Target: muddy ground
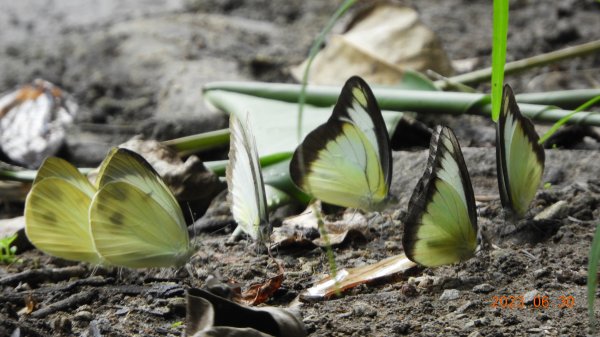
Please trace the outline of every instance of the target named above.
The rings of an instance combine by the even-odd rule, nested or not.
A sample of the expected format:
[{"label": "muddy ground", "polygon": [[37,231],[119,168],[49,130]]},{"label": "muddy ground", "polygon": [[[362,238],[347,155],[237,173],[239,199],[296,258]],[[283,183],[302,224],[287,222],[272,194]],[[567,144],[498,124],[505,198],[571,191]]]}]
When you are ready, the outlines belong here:
[{"label": "muddy ground", "polygon": [[[0,14],[0,92],[38,76],[54,82],[72,93],[83,109],[63,155],[82,165],[96,165],[110,147],[137,133],[162,139],[225,127],[227,118],[210,111],[201,104],[200,86],[214,80],[249,79],[291,82],[288,67],[302,61],[316,32],[321,28],[338,3],[330,1],[197,0],[82,2],[78,0],[32,1],[3,2]],[[588,334],[585,287],[589,246],[596,226],[600,221],[600,155],[597,142],[588,137],[567,149],[548,149],[544,182],[551,183],[549,188],[541,188],[532,205],[530,217],[562,199],[567,203],[551,219],[510,224],[503,219],[496,185],[493,124],[482,117],[427,117],[423,118],[430,126],[442,122],[452,125],[461,140],[476,193],[483,201],[478,204],[479,224],[497,246],[460,265],[413,271],[420,281],[358,287],[340,299],[303,304],[300,310],[309,333],[315,336],[392,336],[396,335],[451,336],[582,336]],[[198,251],[183,270],[114,270],[67,262],[30,250],[19,255],[19,262],[0,267],[0,336],[8,336],[18,326],[24,336],[179,336],[185,327],[176,323],[185,320],[184,289],[203,286],[210,275],[246,286],[274,275],[276,269],[265,256],[256,253],[247,242],[225,243],[232,228],[198,235]],[[600,5],[592,1],[530,1],[512,1],[508,57],[509,61],[600,38]],[[395,151],[393,189],[400,201],[381,216],[370,214],[371,234],[367,239],[358,238],[333,249],[338,267],[361,266],[401,252],[402,221],[407,201],[425,165],[426,151]],[[438,34],[451,60],[474,59],[479,67],[488,66],[491,52],[490,1],[420,1],[413,1],[425,22]],[[600,55],[595,54],[507,77],[516,92],[598,87]],[[324,250],[310,247],[274,252],[287,271],[283,286],[267,304],[286,306],[328,271]],[[556,305],[562,296],[573,296],[576,305],[568,308],[516,309],[491,308],[493,296],[525,296],[545,295]],[[1,217],[19,215],[19,205],[1,205]],[[29,315],[17,314],[31,296],[38,309]]]}]

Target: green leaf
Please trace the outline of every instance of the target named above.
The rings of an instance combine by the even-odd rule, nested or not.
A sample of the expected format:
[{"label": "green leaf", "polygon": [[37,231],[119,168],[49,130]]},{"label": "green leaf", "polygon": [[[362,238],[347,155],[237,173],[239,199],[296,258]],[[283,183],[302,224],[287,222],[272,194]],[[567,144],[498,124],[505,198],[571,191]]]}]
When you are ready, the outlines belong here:
[{"label": "green leaf", "polygon": [[426,76],[420,72],[409,69],[405,69],[403,75],[401,82],[397,87],[400,89],[411,90],[434,91],[439,91],[438,87]]},{"label": "green leaf", "polygon": [[596,230],[591,247],[589,255],[588,271],[587,286],[588,308],[589,322],[592,333],[595,334],[595,313],[594,306],[595,296],[597,284],[597,275],[598,263],[600,260],[600,225],[597,225]]},{"label": "green leaf", "polygon": [[[259,154],[260,157],[280,153],[293,152],[299,143],[296,134],[297,126],[295,122],[297,114],[297,104],[268,99],[220,90],[211,90],[204,93],[204,98],[212,105],[230,114],[235,114],[238,118],[245,119],[247,114],[253,129]],[[302,128],[302,139],[311,131],[326,121],[332,113],[332,107],[317,107],[310,105],[306,105]],[[390,134],[392,135],[403,114],[399,112],[383,111],[383,116]]]},{"label": "green leaf", "polygon": [[492,118],[495,123],[498,119],[500,114],[500,107],[504,78],[504,68],[506,59],[507,39],[509,15],[509,0],[493,0],[493,38],[492,61],[492,75],[491,88],[492,106]]}]

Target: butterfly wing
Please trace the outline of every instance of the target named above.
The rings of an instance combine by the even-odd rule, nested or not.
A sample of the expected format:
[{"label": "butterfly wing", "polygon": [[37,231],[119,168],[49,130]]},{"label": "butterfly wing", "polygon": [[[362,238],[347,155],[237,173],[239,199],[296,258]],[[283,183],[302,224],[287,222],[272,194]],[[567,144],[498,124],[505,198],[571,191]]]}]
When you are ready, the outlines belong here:
[{"label": "butterfly wing", "polygon": [[35,247],[48,254],[69,260],[82,261],[100,265],[101,259],[96,250],[91,236],[88,218],[88,212],[92,197],[70,181],[56,177],[48,177],[33,185],[25,204],[25,229],[27,237]]},{"label": "butterfly wing", "polygon": [[454,263],[468,259],[474,254],[477,244],[477,217],[473,190],[469,176],[459,144],[451,129],[444,127],[438,127],[433,134],[430,146],[430,153],[425,173],[417,184],[409,203],[408,213],[405,223],[403,242],[406,255],[414,262],[430,267]]},{"label": "butterfly wing", "polygon": [[88,179],[71,164],[63,159],[55,157],[47,157],[39,169],[33,183],[34,185],[46,178],[54,177],[63,179],[71,183],[77,187],[83,192],[88,195],[91,200],[96,191],[95,187],[90,183]]},{"label": "butterfly wing", "polygon": [[367,210],[379,210],[388,197],[392,167],[389,137],[381,113],[371,90],[360,77],[352,77],[345,84],[331,116],[327,122],[309,133],[296,150],[290,164],[290,171],[292,179],[297,186],[317,198],[328,203]]},{"label": "butterfly wing", "polygon": [[189,257],[191,252],[187,230],[182,230],[180,223],[160,203],[156,198],[157,190],[149,193],[133,184],[123,181],[114,181],[104,185],[93,198],[89,211],[89,215],[94,243],[100,255],[111,264],[134,268],[141,268],[179,266],[183,265]]},{"label": "butterfly wing", "polygon": [[542,146],[538,144],[539,138],[530,120],[521,114],[510,86],[505,85],[501,107],[501,112],[496,131],[497,139],[496,143],[497,171],[500,194],[503,207],[513,214],[520,218],[526,214],[540,184],[544,168],[545,155]]},{"label": "butterfly wing", "polygon": [[113,148],[101,165],[96,183],[98,189],[112,182],[123,181],[135,186],[151,196],[179,225],[183,231],[187,231],[187,226],[180,207],[177,201],[166,184],[165,184],[160,176],[148,162],[141,156],[135,152],[122,148]]},{"label": "butterfly wing", "polygon": [[249,235],[255,240],[262,241],[268,233],[269,224],[266,203],[266,194],[254,136],[251,132],[251,127],[247,121],[245,126],[232,114],[230,120],[230,140],[229,163],[226,169],[229,195],[233,217],[243,231]]}]

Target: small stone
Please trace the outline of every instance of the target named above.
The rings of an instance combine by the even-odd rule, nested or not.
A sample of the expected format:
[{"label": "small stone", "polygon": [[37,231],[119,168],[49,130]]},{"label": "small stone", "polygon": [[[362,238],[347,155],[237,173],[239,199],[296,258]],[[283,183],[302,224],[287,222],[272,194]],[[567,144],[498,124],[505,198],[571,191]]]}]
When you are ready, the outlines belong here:
[{"label": "small stone", "polygon": [[573,272],[571,270],[567,269],[563,270],[559,270],[556,274],[556,277],[558,281],[562,283],[566,283],[570,281],[571,280],[573,276]]},{"label": "small stone", "polygon": [[400,334],[405,335],[409,333],[411,326],[411,324],[406,322],[402,322],[395,324],[392,328],[392,332],[396,334]]},{"label": "small stone", "polygon": [[490,322],[488,318],[484,317],[484,318],[473,320],[465,324],[465,329],[469,329],[475,327],[482,327],[489,324],[489,322]]},{"label": "small stone", "polygon": [[359,316],[364,316],[373,317],[377,316],[377,310],[371,306],[364,302],[357,302],[352,306],[354,315]]},{"label": "small stone", "polygon": [[535,279],[539,279],[547,276],[551,273],[550,272],[548,268],[540,268],[542,269],[538,269],[533,272],[533,275]]},{"label": "small stone", "polygon": [[482,336],[480,332],[476,330],[477,331],[474,331],[467,336],[469,337],[480,337]]},{"label": "small stone", "polygon": [[468,302],[459,307],[458,308],[456,311],[458,313],[463,313],[467,310],[475,306],[475,305],[472,301],[468,301]]},{"label": "small stone", "polygon": [[88,322],[92,320],[93,318],[93,316],[91,312],[83,310],[78,312],[74,315],[73,319],[77,321],[84,321]]},{"label": "small stone", "polygon": [[168,300],[167,307],[168,308],[170,313],[181,316],[185,316],[187,303],[186,305],[186,299],[181,297],[174,297],[176,298],[171,298]]},{"label": "small stone", "polygon": [[474,287],[473,287],[472,291],[476,293],[489,293],[495,290],[495,289],[492,285],[485,283],[477,285]]},{"label": "small stone", "polygon": [[442,294],[440,297],[440,300],[443,301],[449,301],[458,299],[460,297],[460,293],[459,290],[455,289],[446,289]]},{"label": "small stone", "polygon": [[60,316],[55,319],[51,321],[51,328],[57,332],[67,333],[71,332],[72,328],[72,321],[67,318],[63,316]]},{"label": "small stone", "polygon": [[546,208],[535,216],[534,220],[538,221],[542,220],[555,219],[559,219],[563,217],[568,210],[568,206],[567,201],[561,200]]},{"label": "small stone", "polygon": [[545,313],[538,313],[540,314],[536,315],[536,319],[539,321],[546,321],[550,319],[550,317]]},{"label": "small stone", "polygon": [[407,283],[405,283],[401,285],[400,291],[404,296],[409,297],[414,297],[418,295],[418,292],[415,286]]},{"label": "small stone", "polygon": [[534,300],[535,297],[539,295],[539,292],[536,290],[532,290],[524,294],[524,300],[525,304],[532,304]]}]

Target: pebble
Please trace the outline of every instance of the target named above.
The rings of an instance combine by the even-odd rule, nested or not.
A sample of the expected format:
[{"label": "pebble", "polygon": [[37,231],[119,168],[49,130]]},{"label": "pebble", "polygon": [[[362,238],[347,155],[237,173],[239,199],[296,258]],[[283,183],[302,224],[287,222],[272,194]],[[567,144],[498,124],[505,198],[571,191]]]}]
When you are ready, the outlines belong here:
[{"label": "pebble", "polygon": [[525,304],[532,304],[534,300],[534,298],[540,293],[536,290],[532,290],[524,294],[524,300]]},{"label": "pebble", "polygon": [[186,299],[181,297],[174,297],[176,298],[172,298],[168,299],[167,307],[170,313],[172,313],[176,315],[185,316],[187,303],[186,305]]},{"label": "pebble", "polygon": [[534,220],[538,221],[542,220],[553,219],[559,219],[565,216],[568,210],[568,206],[567,201],[561,200],[546,208],[535,216]]},{"label": "pebble", "polygon": [[557,273],[556,271],[556,277],[558,281],[562,283],[566,283],[570,281],[573,276],[573,272],[571,270],[567,269],[563,270],[559,270]]},{"label": "pebble", "polygon": [[550,270],[547,268],[540,268],[542,269],[538,269],[533,272],[533,275],[535,279],[539,279],[547,276],[550,274]]},{"label": "pebble", "polygon": [[85,311],[80,311],[75,314],[73,318],[74,320],[79,321],[91,321],[93,318],[93,316],[91,312],[87,311],[83,310]]},{"label": "pebble", "polygon": [[414,297],[418,295],[418,292],[415,286],[407,283],[403,283],[400,289],[401,294],[402,294],[407,297]]},{"label": "pebble", "polygon": [[459,290],[455,289],[445,289],[440,297],[440,301],[449,301],[458,299],[460,297],[460,293]]},{"label": "pebble", "polygon": [[475,303],[471,302],[473,301],[469,301],[467,302],[461,306],[455,311],[458,313],[463,313],[469,309],[475,306]]},{"label": "pebble", "polygon": [[377,316],[377,310],[373,307],[364,302],[357,302],[352,306],[354,315],[359,316],[364,316],[373,317]]},{"label": "pebble", "polygon": [[467,336],[469,337],[480,337],[482,336],[480,332],[476,330],[477,331],[474,331]]},{"label": "pebble", "polygon": [[473,320],[471,321],[466,323],[464,327],[465,329],[469,329],[475,327],[481,327],[489,324],[490,320],[486,317],[482,317],[484,318]]},{"label": "pebble", "polygon": [[392,332],[396,334],[400,334],[404,335],[408,334],[411,328],[411,324],[406,322],[402,322],[395,324],[392,328]]},{"label": "pebble", "polygon": [[495,290],[495,288],[491,285],[487,283],[482,283],[484,284],[475,285],[477,286],[473,287],[472,291],[476,293],[489,293]]}]

